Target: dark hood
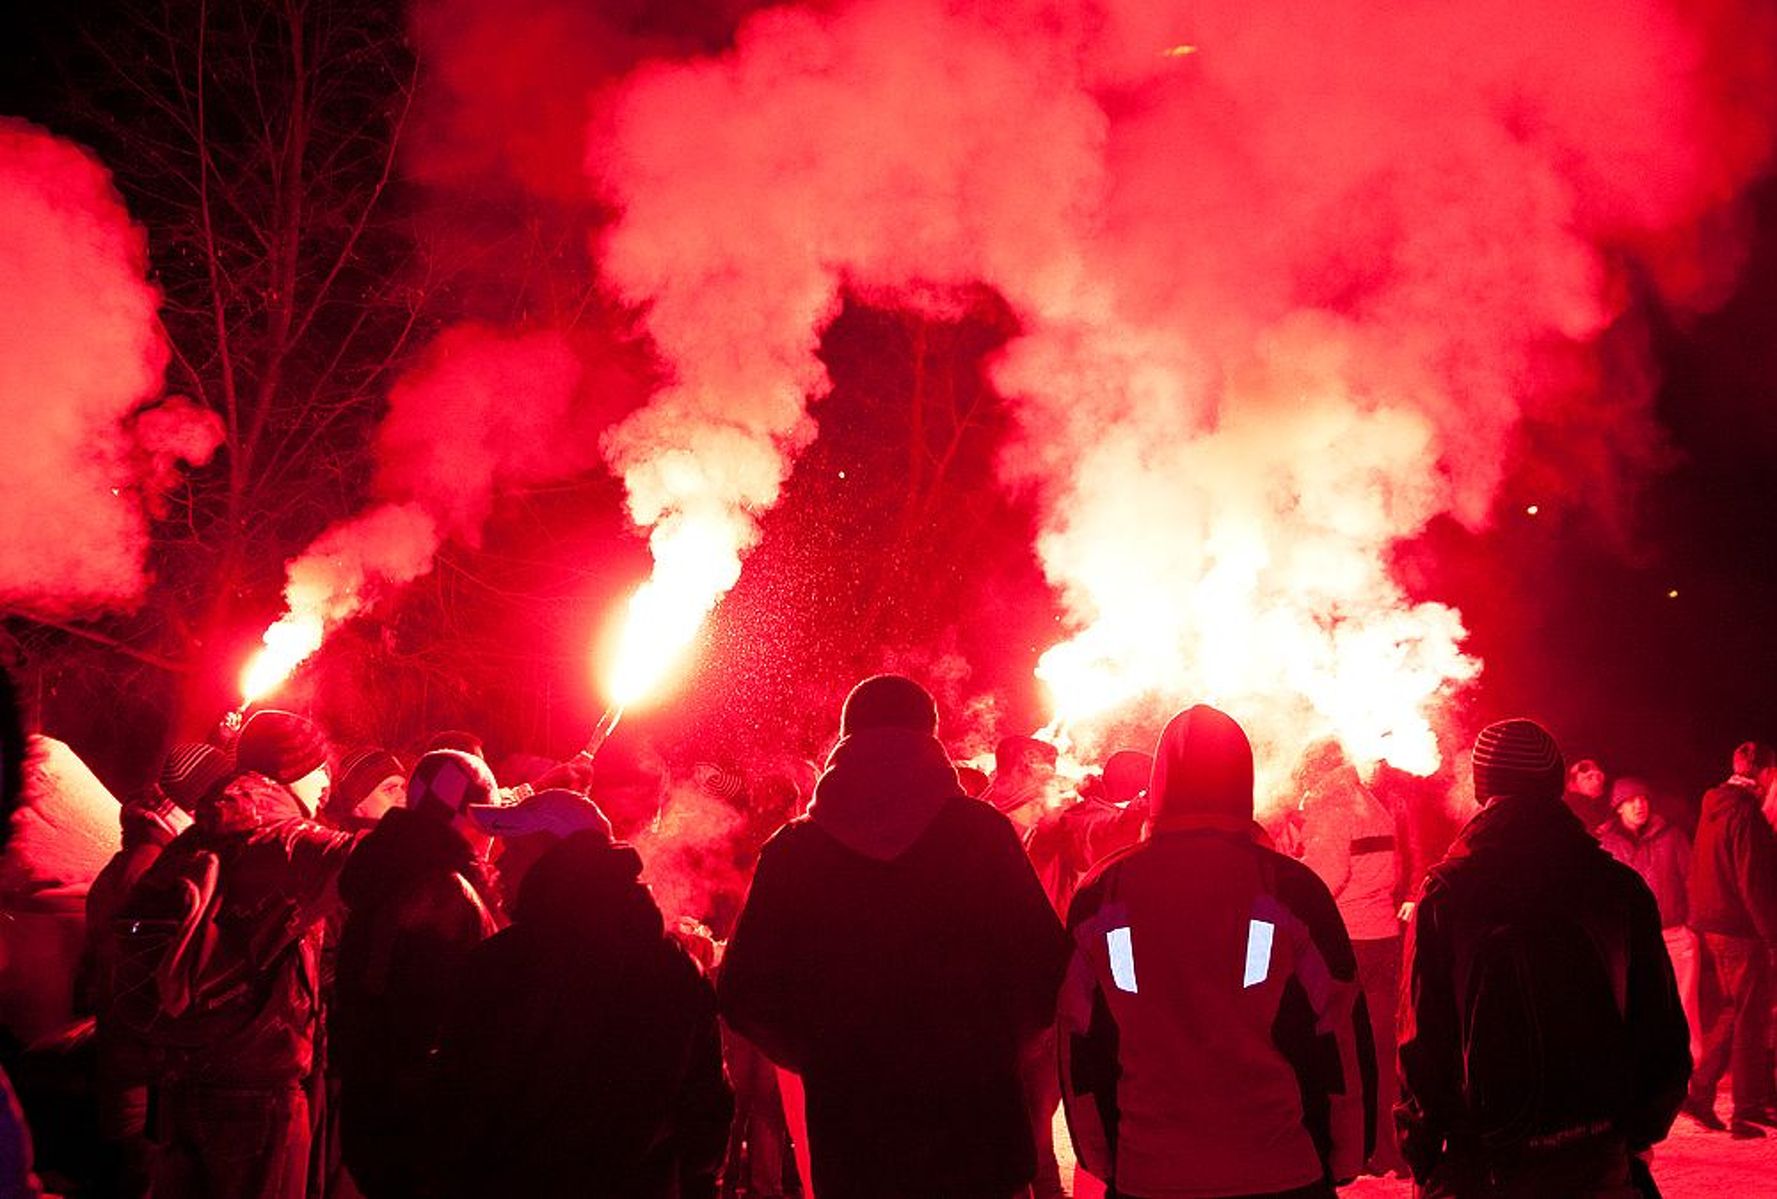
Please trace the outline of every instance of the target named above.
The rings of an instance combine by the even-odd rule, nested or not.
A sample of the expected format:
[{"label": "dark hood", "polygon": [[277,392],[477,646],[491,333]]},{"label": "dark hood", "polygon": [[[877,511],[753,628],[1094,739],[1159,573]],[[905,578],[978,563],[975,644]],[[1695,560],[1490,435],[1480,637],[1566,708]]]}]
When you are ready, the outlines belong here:
[{"label": "dark hood", "polygon": [[1761,812],[1761,798],[1755,790],[1737,779],[1731,779],[1705,792],[1701,806],[1700,821],[1713,821],[1725,819],[1734,809],[1744,806]]},{"label": "dark hood", "polygon": [[424,877],[440,877],[457,871],[474,881],[477,867],[470,846],[457,831],[439,819],[402,808],[392,808],[359,843],[340,875],[339,893],[347,906],[354,909],[377,905]]},{"label": "dark hood", "polygon": [[514,926],[554,939],[617,946],[655,945],[664,934],[663,918],[650,892],[640,881],[642,862],[632,846],[611,843],[601,831],[584,831],[560,840],[539,857],[524,876],[513,909]]},{"label": "dark hood", "polygon": [[1603,852],[1583,824],[1559,798],[1530,795],[1499,796],[1469,819],[1445,855],[1445,862],[1499,855],[1527,858],[1547,865]]},{"label": "dark hood", "polygon": [[1212,707],[1197,705],[1171,718],[1157,745],[1149,787],[1150,829],[1154,832],[1210,828],[1247,835],[1253,821],[1253,759],[1250,743],[1240,726],[1229,716]]},{"label": "dark hood", "polygon": [[843,738],[829,756],[827,768],[818,781],[808,814],[814,823],[847,848],[877,861],[892,861],[907,851],[922,835],[950,799],[963,796],[955,771],[936,736],[906,728],[878,727],[861,730]]},{"label": "dark hood", "polygon": [[308,814],[296,796],[288,787],[258,773],[246,772],[236,776],[218,793],[202,801],[195,815],[195,825],[209,835],[243,832],[290,819],[306,819]]}]

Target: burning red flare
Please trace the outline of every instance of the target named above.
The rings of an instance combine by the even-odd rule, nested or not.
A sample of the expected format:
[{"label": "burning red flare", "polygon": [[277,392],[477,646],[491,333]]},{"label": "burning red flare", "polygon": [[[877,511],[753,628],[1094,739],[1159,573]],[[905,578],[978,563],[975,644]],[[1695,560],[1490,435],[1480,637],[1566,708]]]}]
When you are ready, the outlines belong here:
[{"label": "burning red flare", "polygon": [[631,596],[615,661],[607,678],[607,691],[614,706],[623,710],[655,691],[691,645],[716,602],[732,587],[739,574],[740,526],[725,518],[696,519],[680,514],[668,518],[656,527],[650,543],[655,559],[654,575]]},{"label": "burning red flare", "polygon": [[323,637],[323,625],[319,619],[290,613],[269,627],[263,636],[263,646],[249,660],[239,677],[243,708],[259,701],[279,688],[303,661],[320,647]]}]

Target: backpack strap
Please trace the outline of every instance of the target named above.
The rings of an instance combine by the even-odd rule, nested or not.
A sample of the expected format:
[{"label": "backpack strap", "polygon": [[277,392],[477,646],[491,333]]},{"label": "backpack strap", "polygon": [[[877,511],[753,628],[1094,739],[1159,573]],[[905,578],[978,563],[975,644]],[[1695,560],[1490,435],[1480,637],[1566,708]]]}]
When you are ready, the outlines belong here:
[{"label": "backpack strap", "polygon": [[215,947],[215,932],[212,919],[219,896],[220,860],[214,852],[203,850],[193,856],[189,875],[178,880],[183,896],[183,917],[154,974],[161,1010],[174,1017],[182,1015],[193,1001],[195,985]]}]

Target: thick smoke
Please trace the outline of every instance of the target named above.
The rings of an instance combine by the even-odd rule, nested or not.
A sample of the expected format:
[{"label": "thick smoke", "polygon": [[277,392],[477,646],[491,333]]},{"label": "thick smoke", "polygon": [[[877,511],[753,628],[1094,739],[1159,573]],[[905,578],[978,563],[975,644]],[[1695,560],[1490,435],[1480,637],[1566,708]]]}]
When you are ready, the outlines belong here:
[{"label": "thick smoke", "polygon": [[148,513],[178,477],[178,463],[204,464],[221,441],[215,415],[186,401],[172,401],[131,417],[160,393],[168,351],[157,315],[159,294],[147,281],[145,235],[132,222],[104,167],[84,150],[21,121],[0,118],[0,425],[5,428],[6,464],[0,479],[0,607],[51,618],[131,608],[147,584]]},{"label": "thick smoke", "polygon": [[584,351],[559,332],[515,333],[466,324],[443,333],[391,391],[387,415],[377,434],[375,491],[381,502],[359,515],[331,527],[289,565],[285,596],[288,611],[264,637],[270,653],[255,661],[253,679],[242,684],[250,696],[262,693],[318,648],[328,631],[387,593],[428,573],[445,538],[476,545],[498,494],[577,475],[598,462],[597,433],[610,419],[611,406],[630,402],[638,385],[608,348]]},{"label": "thick smoke", "polygon": [[600,240],[604,278],[641,312],[674,382],[607,439],[607,450],[657,548],[683,526],[720,530],[738,556],[814,428],[805,406],[828,386],[815,347],[846,292],[926,306],[975,281],[997,288],[1023,324],[995,368],[996,385],[1019,405],[1021,435],[1004,460],[1008,481],[1035,489],[1045,505],[1039,553],[1077,635],[1044,661],[1075,732],[1134,700],[1216,699],[1254,726],[1261,744],[1337,733],[1358,758],[1430,770],[1439,756],[1430,721],[1448,691],[1473,674],[1458,613],[1407,599],[1385,566],[1389,548],[1440,514],[1483,525],[1531,424],[1604,443],[1603,463],[1642,462],[1655,442],[1647,378],[1601,383],[1593,349],[1644,285],[1681,310],[1718,301],[1737,261],[1731,220],[1739,193],[1764,165],[1772,127],[1771,24],[1762,6],[1595,0],[1534,13],[1519,5],[1247,4],[1061,6],[869,0],[758,13],[722,57],[638,70],[594,120],[588,169],[620,215]]}]

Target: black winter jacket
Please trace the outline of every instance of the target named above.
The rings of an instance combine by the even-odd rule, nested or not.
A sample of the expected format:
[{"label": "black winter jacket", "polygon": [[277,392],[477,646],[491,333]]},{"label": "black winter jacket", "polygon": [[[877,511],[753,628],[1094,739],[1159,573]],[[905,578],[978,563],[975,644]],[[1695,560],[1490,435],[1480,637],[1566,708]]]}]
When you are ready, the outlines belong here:
[{"label": "black winter jacket", "polygon": [[810,817],[790,822],[765,846],[722,967],[720,987],[724,1013],[736,1031],[804,1078],[814,1191],[826,1199],[1011,1195],[1035,1174],[1034,1144],[1018,1078],[1019,1054],[1051,1021],[1068,945],[1008,819],[985,804],[962,796],[939,743],[918,733],[884,729],[855,734],[841,743],[820,783]]},{"label": "black winter jacket", "polygon": [[435,1193],[427,1179],[436,1160],[436,1052],[443,1023],[470,951],[499,927],[498,907],[467,842],[443,820],[397,807],[388,812],[360,844],[343,871],[339,890],[348,909],[338,945],[335,999],[330,1015],[330,1063],[339,1080],[343,1158],[366,1195]]},{"label": "black winter jacket", "polygon": [[288,787],[248,771],[199,806],[195,825],[176,837],[138,880],[137,889],[159,886],[164,878],[177,876],[193,854],[209,850],[221,858],[217,960],[242,959],[263,979],[265,999],[258,1016],[237,1032],[182,1059],[164,1081],[182,1080],[229,1086],[278,1087],[299,1084],[314,1068],[319,1014],[319,958],[324,922],[339,911],[338,879],[357,839],[314,823]]},{"label": "black winter jacket", "polygon": [[1763,816],[1757,791],[1733,779],[1705,794],[1694,847],[1690,884],[1690,924],[1696,931],[1763,940],[1777,947],[1777,841]]},{"label": "black winter jacket", "polygon": [[1653,896],[1638,874],[1610,858],[1557,798],[1502,797],[1478,812],[1427,879],[1408,931],[1398,1053],[1402,1101],[1396,1112],[1403,1152],[1422,1183],[1448,1159],[1449,1171],[1482,1182],[1451,1193],[1487,1193],[1489,1171],[1553,1171],[1570,1158],[1641,1150],[1664,1138],[1682,1100],[1690,1069],[1688,1033]]},{"label": "black winter jacket", "polygon": [[610,846],[599,833],[584,832],[557,843],[533,864],[520,886],[510,926],[472,951],[440,1049],[447,1113],[435,1144],[453,1167],[444,1193],[463,1196],[602,1197],[609,1199],[709,1199],[726,1144],[733,1101],[723,1071],[714,993],[694,963],[664,929],[660,911],[639,879],[640,861],[628,846]]}]

